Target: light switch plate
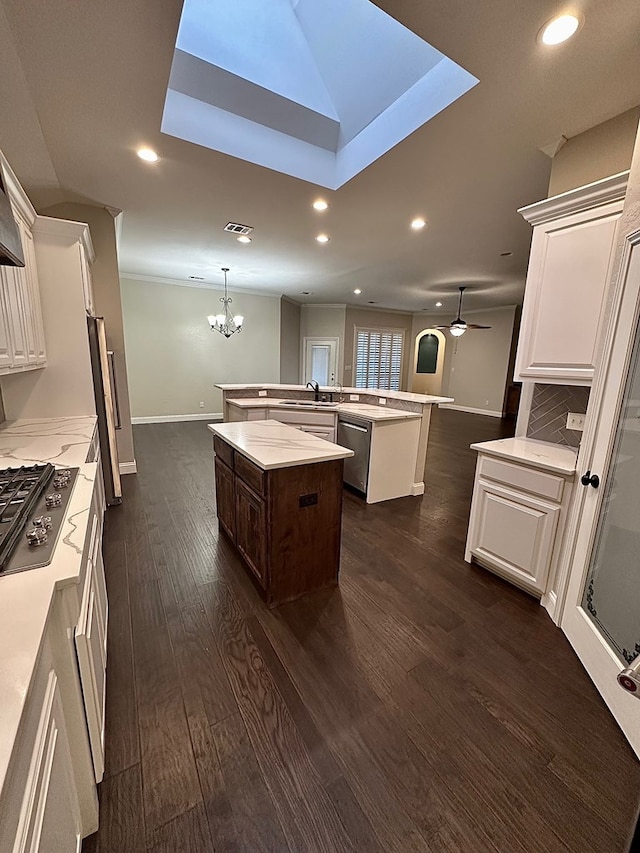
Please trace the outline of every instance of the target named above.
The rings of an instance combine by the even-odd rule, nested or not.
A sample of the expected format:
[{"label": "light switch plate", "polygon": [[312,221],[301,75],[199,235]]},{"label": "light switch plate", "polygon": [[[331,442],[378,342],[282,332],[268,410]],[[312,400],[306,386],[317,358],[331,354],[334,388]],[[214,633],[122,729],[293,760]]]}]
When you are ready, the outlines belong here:
[{"label": "light switch plate", "polygon": [[258,396],[261,397],[266,397],[267,395],[267,390],[259,390],[258,392]]},{"label": "light switch plate", "polygon": [[583,431],[584,427],[585,415],[578,413],[573,413],[569,412],[567,415],[567,428],[576,431]]},{"label": "light switch plate", "polygon": [[349,397],[350,401],[359,401],[359,395],[357,394],[350,394]]},{"label": "light switch plate", "polygon": [[382,406],[386,406],[387,402],[387,399],[385,398],[379,398],[378,403]]}]

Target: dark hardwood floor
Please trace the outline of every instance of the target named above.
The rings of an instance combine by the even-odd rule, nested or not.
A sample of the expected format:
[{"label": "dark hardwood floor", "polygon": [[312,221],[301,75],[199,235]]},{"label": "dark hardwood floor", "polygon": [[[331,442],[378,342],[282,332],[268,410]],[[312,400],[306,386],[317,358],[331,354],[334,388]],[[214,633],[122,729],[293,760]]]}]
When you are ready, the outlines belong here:
[{"label": "dark hardwood floor", "polygon": [[625,850],[640,791],[640,767],[562,634],[534,599],[462,559],[476,458],[468,443],[510,434],[501,421],[450,411],[433,413],[426,496],[368,506],[350,493],[345,498],[340,590],[320,593],[268,612],[216,521],[211,437],[202,422],[134,427],[139,476],[124,477],[124,505],[108,512],[104,545],[110,606],[107,695],[106,776],[100,790],[101,830],[85,842],[85,853],[157,853],[362,851],[366,853],[423,851],[616,853]]}]

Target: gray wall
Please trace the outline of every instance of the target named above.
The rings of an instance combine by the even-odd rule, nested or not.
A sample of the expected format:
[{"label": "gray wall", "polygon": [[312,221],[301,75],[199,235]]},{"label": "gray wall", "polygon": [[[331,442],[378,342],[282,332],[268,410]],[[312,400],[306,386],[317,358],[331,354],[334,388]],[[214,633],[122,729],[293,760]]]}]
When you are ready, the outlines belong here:
[{"label": "gray wall", "polygon": [[122,426],[117,435],[118,451],[120,462],[125,463],[134,461],[134,452],[125,345],[114,217],[106,208],[83,204],[61,203],[40,211],[43,215],[88,223],[96,257],[92,267],[92,276],[95,313],[105,318],[108,346],[114,353],[115,369],[118,388],[118,397]]},{"label": "gray wall", "polygon": [[346,305],[303,305],[301,312],[301,355],[303,355],[304,337],[333,338],[339,338],[338,348],[337,381],[343,384],[351,384],[350,376],[344,379],[345,349],[345,327]]},{"label": "gray wall", "polygon": [[280,304],[280,382],[284,384],[300,384],[301,305],[285,297],[281,297]]},{"label": "gray wall", "polygon": [[[515,313],[515,306],[481,311],[464,311],[466,321],[491,326],[488,330],[468,331],[456,340],[446,332],[447,340],[443,373],[442,395],[454,397],[453,405],[494,414],[502,412],[507,379],[511,380],[508,373]],[[442,323],[442,316],[414,314],[412,334],[414,341],[417,333],[433,324]]]},{"label": "gray wall", "polygon": [[131,406],[133,418],[178,415],[222,413],[222,396],[215,383],[279,382],[280,376],[280,301],[278,297],[253,295],[231,290],[233,309],[245,316],[244,330],[228,339],[210,329],[206,316],[217,312],[221,290],[153,283],[122,277],[122,288],[125,336],[129,369]]},{"label": "gray wall", "polygon": [[637,107],[594,127],[568,140],[553,160],[549,188],[549,196],[553,196],[629,169],[640,116],[640,107]]}]

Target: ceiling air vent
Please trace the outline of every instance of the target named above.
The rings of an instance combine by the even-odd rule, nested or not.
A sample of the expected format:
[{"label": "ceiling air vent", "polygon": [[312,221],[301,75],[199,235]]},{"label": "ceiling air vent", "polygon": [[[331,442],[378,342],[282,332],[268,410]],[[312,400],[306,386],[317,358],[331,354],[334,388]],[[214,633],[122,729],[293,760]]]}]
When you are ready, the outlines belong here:
[{"label": "ceiling air vent", "polygon": [[237,235],[248,235],[254,230],[252,226],[249,226],[237,223],[232,222],[228,222],[225,226],[223,230]]},{"label": "ceiling air vent", "polygon": [[191,280],[200,281],[204,281],[204,277],[200,276],[190,275],[188,278]]}]

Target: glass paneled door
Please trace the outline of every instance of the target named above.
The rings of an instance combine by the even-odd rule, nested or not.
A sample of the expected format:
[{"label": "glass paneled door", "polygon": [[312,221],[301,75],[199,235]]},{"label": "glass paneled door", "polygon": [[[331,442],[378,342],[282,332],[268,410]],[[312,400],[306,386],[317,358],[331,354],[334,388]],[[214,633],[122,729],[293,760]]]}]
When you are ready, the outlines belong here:
[{"label": "glass paneled door", "polygon": [[628,236],[619,281],[619,312],[608,328],[604,369],[592,391],[590,410],[595,412],[596,429],[585,438],[586,447],[580,457],[591,459],[578,473],[576,487],[581,507],[567,594],[561,625],[635,751],[640,757],[640,701],[617,685],[616,677],[640,652],[640,247],[639,231]]},{"label": "glass paneled door", "polygon": [[315,381],[321,386],[334,386],[336,379],[338,339],[304,338],[304,352],[303,379],[304,383]]}]

